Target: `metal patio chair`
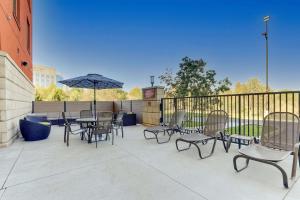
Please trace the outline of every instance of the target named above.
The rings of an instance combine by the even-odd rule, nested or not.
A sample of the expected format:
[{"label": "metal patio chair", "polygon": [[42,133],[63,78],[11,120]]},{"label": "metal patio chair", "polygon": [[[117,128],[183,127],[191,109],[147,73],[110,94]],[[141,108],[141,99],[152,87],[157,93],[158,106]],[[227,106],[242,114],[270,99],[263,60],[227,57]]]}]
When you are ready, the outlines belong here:
[{"label": "metal patio chair", "polygon": [[113,122],[113,131],[116,131],[116,135],[118,135],[118,131],[120,128],[121,132],[122,138],[124,138],[123,121],[124,112],[121,111],[119,112],[118,113],[115,120]]},{"label": "metal patio chair", "polygon": [[[170,123],[166,125],[157,126],[146,128],[144,131],[144,136],[146,140],[155,139],[156,139],[157,143],[160,144],[166,143],[169,142],[173,134],[177,132],[181,132],[181,130],[185,117],[185,111],[178,111],[172,115]],[[168,139],[164,141],[160,141],[158,137],[159,133],[163,133],[163,135],[168,135]],[[148,137],[146,133],[150,133],[154,135],[154,137]]]},{"label": "metal patio chair", "polygon": [[[81,110],[80,113],[80,118],[93,118],[93,111],[91,110]],[[93,124],[87,123],[80,123],[80,127],[85,129],[89,129],[88,130],[90,133],[91,125]]]},{"label": "metal patio chair", "polygon": [[83,141],[83,139],[85,134],[87,130],[83,128],[78,129],[74,130],[72,130],[71,125],[71,123],[67,120],[65,112],[62,112],[62,116],[64,121],[64,125],[65,129],[64,130],[64,144],[65,142],[68,147],[69,145],[69,138],[70,134],[74,135],[78,135],[78,133]]},{"label": "metal patio chair", "polygon": [[102,136],[105,135],[105,140],[107,140],[109,136],[110,133],[112,133],[112,144],[114,144],[114,134],[112,130],[112,126],[113,114],[112,112],[99,112],[97,113],[97,117],[96,126],[95,124],[92,128],[91,134],[91,138],[94,136],[96,144],[96,149],[98,145],[98,141],[102,141]]},{"label": "metal patio chair", "polygon": [[[300,156],[299,151],[299,118],[294,114],[286,112],[274,112],[269,114],[264,118],[260,144],[253,144],[244,148],[239,150],[240,154],[235,156],[233,159],[234,168],[238,173],[248,167],[249,161],[251,160],[267,164],[275,167],[281,172],[283,179],[283,184],[285,188],[288,188],[288,182],[287,175],[284,169],[277,164],[279,162],[285,159],[290,155],[293,155],[293,160],[291,176],[292,180],[296,176],[297,160]],[[244,158],[246,161],[245,166],[240,169],[237,168],[236,162],[238,158]]]},{"label": "metal patio chair", "polygon": [[[176,141],[176,147],[179,152],[181,151],[188,150],[193,145],[197,148],[199,156],[202,159],[209,157],[213,154],[215,148],[216,142],[220,134],[225,150],[226,150],[225,140],[224,136],[224,132],[226,124],[228,121],[228,115],[225,111],[221,110],[215,110],[211,112],[210,112],[204,125],[204,129],[198,133],[192,133],[183,135],[179,138]],[[209,140],[213,140],[213,145],[211,151],[208,155],[204,156],[202,155],[199,144],[206,145]],[[177,146],[179,142],[188,143],[189,147],[181,149]]]}]

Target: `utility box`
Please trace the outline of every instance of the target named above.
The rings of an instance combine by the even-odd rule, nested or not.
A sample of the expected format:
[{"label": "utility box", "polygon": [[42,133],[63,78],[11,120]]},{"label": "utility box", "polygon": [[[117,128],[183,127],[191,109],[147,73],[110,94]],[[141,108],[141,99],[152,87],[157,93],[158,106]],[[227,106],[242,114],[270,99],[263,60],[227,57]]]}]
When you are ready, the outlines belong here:
[{"label": "utility box", "polygon": [[164,87],[161,87],[158,86],[154,87],[142,88],[143,96],[143,124],[147,126],[155,126],[160,124],[161,113],[160,108],[161,100],[164,96]]}]

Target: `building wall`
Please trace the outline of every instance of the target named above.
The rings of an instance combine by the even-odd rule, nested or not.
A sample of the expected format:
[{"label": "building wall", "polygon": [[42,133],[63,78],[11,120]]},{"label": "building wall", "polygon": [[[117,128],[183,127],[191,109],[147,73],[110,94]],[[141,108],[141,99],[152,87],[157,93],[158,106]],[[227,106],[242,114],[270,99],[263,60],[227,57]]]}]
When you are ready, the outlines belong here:
[{"label": "building wall", "polygon": [[[20,69],[25,73],[30,80],[32,80],[32,0],[16,0],[20,4],[19,15],[19,24],[13,14],[13,0],[0,0],[0,51],[4,51],[4,52],[8,53],[15,62]],[[29,51],[27,47],[28,43],[28,24],[30,25],[29,32]],[[25,61],[29,64],[26,66],[22,66],[22,61]]]},{"label": "building wall", "polygon": [[52,67],[43,66],[41,65],[34,65],[33,68],[33,82],[34,86],[39,87],[47,87],[51,85],[52,84],[56,84],[57,80],[56,81],[57,76],[56,69]]},{"label": "building wall", "polygon": [[24,118],[24,116],[31,112],[32,108],[32,102],[34,99],[34,87],[31,81],[8,54],[0,51],[0,147],[5,146],[11,144],[18,134],[19,130],[19,119]]}]

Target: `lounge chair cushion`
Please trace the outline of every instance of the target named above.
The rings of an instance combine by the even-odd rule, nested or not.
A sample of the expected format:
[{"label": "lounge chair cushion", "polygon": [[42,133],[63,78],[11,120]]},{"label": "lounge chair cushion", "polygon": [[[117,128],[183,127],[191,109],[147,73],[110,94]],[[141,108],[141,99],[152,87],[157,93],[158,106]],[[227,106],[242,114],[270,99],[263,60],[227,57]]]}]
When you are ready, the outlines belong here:
[{"label": "lounge chair cushion", "polygon": [[171,128],[167,126],[152,126],[154,127],[149,127],[145,129],[145,131],[154,132],[161,132],[167,130],[171,130]]},{"label": "lounge chair cushion", "polygon": [[202,141],[214,138],[213,136],[207,136],[203,134],[196,133],[192,133],[190,134],[186,134],[180,137],[180,139],[187,141],[192,142]]},{"label": "lounge chair cushion", "polygon": [[261,145],[253,144],[254,145],[250,145],[239,150],[239,153],[254,158],[264,160],[275,162],[281,161],[288,157],[291,153],[291,151],[277,150],[268,148]]}]

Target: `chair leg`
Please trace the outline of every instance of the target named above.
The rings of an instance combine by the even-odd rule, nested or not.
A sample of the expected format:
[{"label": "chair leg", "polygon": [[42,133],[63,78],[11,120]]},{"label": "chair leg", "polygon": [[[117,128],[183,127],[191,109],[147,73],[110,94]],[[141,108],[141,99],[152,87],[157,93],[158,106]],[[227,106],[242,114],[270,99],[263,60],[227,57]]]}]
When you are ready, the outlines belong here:
[{"label": "chair leg", "polygon": [[64,143],[66,143],[66,126],[64,129]]},{"label": "chair leg", "polygon": [[[207,156],[203,156],[201,152],[201,150],[198,144],[196,143],[198,142],[191,142],[184,140],[183,140],[179,138],[180,139],[177,139],[175,143],[176,145],[177,150],[180,152],[180,151],[184,151],[190,149],[191,145],[193,145],[197,148],[200,159],[204,159],[210,157],[214,152],[214,151],[216,144],[217,138],[214,139],[214,141],[211,151]],[[179,150],[178,144],[179,140],[181,142],[189,143],[189,147],[188,148],[180,149]],[[198,141],[202,143],[204,142],[202,141]],[[205,145],[207,142],[206,140],[206,142]]]},{"label": "chair leg", "polygon": [[[180,151],[184,151],[190,149],[190,148],[192,144],[189,142],[183,141],[185,140],[178,139],[175,141],[176,147],[176,148],[180,153]],[[182,142],[189,143],[189,147],[183,149],[179,149],[178,144],[178,142]]]},{"label": "chair leg", "polygon": [[[165,141],[159,141],[158,136],[159,132],[152,132],[144,130],[144,136],[146,140],[155,139],[156,139],[157,143],[160,144],[166,143],[170,141],[169,140]],[[146,136],[146,132],[148,132],[154,134],[155,137],[148,137]]]},{"label": "chair leg", "polygon": [[149,132],[151,131],[144,130],[144,137],[146,140],[153,139],[157,139],[154,137],[147,137],[146,132],[147,132],[151,133],[155,135],[155,133],[153,132]]},{"label": "chair leg", "polygon": [[96,147],[97,149],[97,134],[94,134],[95,136]]},{"label": "chair leg", "polygon": [[296,175],[297,167],[297,163],[300,155],[299,152],[299,146],[296,146],[293,153],[292,152],[293,156],[293,162],[292,171],[291,178],[294,178]]},{"label": "chair leg", "polygon": [[210,155],[206,157],[204,157],[202,156],[200,147],[195,143],[190,143],[192,144],[197,148],[200,159],[206,158],[210,156]]},{"label": "chair leg", "polygon": [[271,165],[275,167],[281,172],[283,180],[283,184],[285,188],[288,188],[288,180],[287,175],[283,168],[276,164],[276,163],[268,161],[262,161],[254,159],[254,160],[267,164]]},{"label": "chair leg", "polygon": [[[234,155],[233,161],[234,169],[238,172],[239,172],[247,168],[249,163],[249,158],[244,156],[245,155],[236,155],[235,157]],[[243,168],[239,169],[237,167],[237,163],[236,162],[238,158],[241,158],[239,157],[247,159],[246,160],[246,164]]]},{"label": "chair leg", "polygon": [[175,133],[174,129],[173,131],[172,129],[170,134],[168,129],[167,132],[169,136],[168,143],[171,139],[171,138]]},{"label": "chair leg", "polygon": [[300,168],[300,148],[298,151],[298,155],[299,165]]},{"label": "chair leg", "polygon": [[225,138],[223,133],[221,131],[220,133],[221,138],[223,145],[223,146],[226,152],[228,152],[227,149],[227,145],[225,143]]},{"label": "chair leg", "polygon": [[[246,169],[249,163],[249,160],[253,160],[259,162],[271,165],[275,167],[281,172],[283,180],[283,184],[285,188],[288,188],[288,182],[287,175],[283,168],[276,164],[276,163],[269,161],[258,159],[257,159],[243,155],[236,155],[233,159],[234,169],[238,172],[239,172],[245,169],[245,167]],[[241,157],[246,159],[246,166],[240,169],[237,169],[236,160]]]},{"label": "chair leg", "polygon": [[227,143],[226,151],[228,154],[232,141],[232,137],[229,136]]},{"label": "chair leg", "polygon": [[[201,159],[204,159],[209,157],[213,155],[217,140],[217,136],[214,140],[212,148],[210,153],[206,156],[202,156],[200,148],[197,143],[191,143],[195,145],[198,150],[199,156]],[[207,139],[206,141],[208,142]]]},{"label": "chair leg", "polygon": [[67,131],[67,140],[66,143],[67,141],[67,146],[69,146],[69,131]]},{"label": "chair leg", "polygon": [[111,132],[112,136],[112,145],[114,145],[114,131]]},{"label": "chair leg", "polygon": [[121,125],[121,128],[122,138],[124,138],[124,134],[123,125]]}]

